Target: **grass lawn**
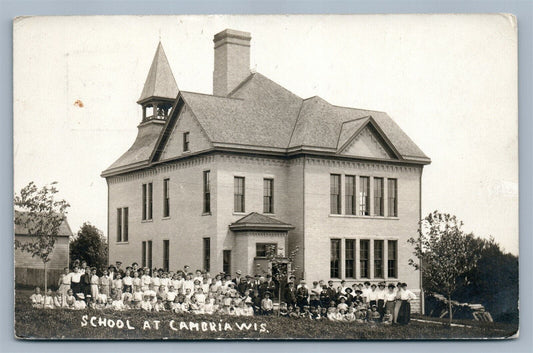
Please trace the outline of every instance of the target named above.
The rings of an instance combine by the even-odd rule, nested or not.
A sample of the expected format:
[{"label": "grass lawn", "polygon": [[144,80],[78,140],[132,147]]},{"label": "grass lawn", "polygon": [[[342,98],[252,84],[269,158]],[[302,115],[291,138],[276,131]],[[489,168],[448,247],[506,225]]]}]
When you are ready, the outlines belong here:
[{"label": "grass lawn", "polygon": [[237,317],[182,314],[180,315],[168,312],[160,313],[149,313],[138,311],[119,312],[87,310],[79,311],[34,309],[28,303],[31,292],[17,290],[15,301],[15,331],[17,337],[40,339],[48,338],[59,339],[174,339],[188,340],[215,339],[338,339],[360,340],[419,339],[469,339],[510,337],[518,330],[516,325],[496,323],[482,323],[473,321],[461,322],[473,326],[472,328],[454,327],[447,327],[440,324],[431,324],[412,321],[408,326],[372,326],[365,324],[345,323],[284,318],[274,316],[246,317]]}]

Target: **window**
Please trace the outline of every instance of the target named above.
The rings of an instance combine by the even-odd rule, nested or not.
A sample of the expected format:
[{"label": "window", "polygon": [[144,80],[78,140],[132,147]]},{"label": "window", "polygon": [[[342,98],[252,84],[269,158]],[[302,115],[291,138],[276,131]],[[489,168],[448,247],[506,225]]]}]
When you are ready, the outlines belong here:
[{"label": "window", "polygon": [[272,213],[274,212],[273,207],[273,196],[274,180],[272,179],[264,179],[263,187],[264,191],[263,202],[263,213]]},{"label": "window", "polygon": [[147,212],[146,214],[147,206],[147,184],[142,184],[142,220],[146,220],[147,218]]},{"label": "window", "polygon": [[234,177],[234,212],[245,212],[245,178],[243,177]]},{"label": "window", "polygon": [[148,266],[151,270],[152,268],[152,241],[147,241],[147,261],[147,268]]},{"label": "window", "polygon": [[184,132],[183,135],[183,151],[185,152],[189,151],[189,143],[190,141],[189,132]]},{"label": "window", "polygon": [[142,220],[152,220],[153,200],[153,183],[142,184]]},{"label": "window", "polygon": [[336,174],[331,174],[330,177],[330,214],[341,214],[341,194],[340,175]]},{"label": "window", "polygon": [[122,208],[118,208],[117,211],[117,242],[122,242]]},{"label": "window", "polygon": [[170,204],[169,179],[164,179],[163,184],[163,217],[169,217],[170,215]]},{"label": "window", "polygon": [[330,277],[333,278],[340,278],[340,252],[341,240],[339,239],[331,239],[331,250],[330,271]]},{"label": "window", "polygon": [[203,213],[209,213],[211,212],[210,201],[210,171],[208,170],[203,172]]},{"label": "window", "polygon": [[359,215],[364,216],[368,216],[370,213],[370,198],[369,194],[370,192],[369,177],[360,176],[362,177],[360,177],[359,206]]},{"label": "window", "polygon": [[356,213],[356,207],[355,203],[356,199],[355,190],[355,176],[346,175],[345,178],[345,207],[346,209],[345,213],[348,215],[355,215]]},{"label": "window", "polygon": [[374,240],[374,278],[383,278],[383,248],[384,244],[383,240]]},{"label": "window", "polygon": [[369,278],[369,249],[370,241],[368,240],[360,240],[360,277],[363,278]]},{"label": "window", "polygon": [[146,262],[147,242],[145,241],[143,241],[142,244],[141,254],[142,264],[143,267],[146,267]]},{"label": "window", "polygon": [[397,208],[397,179],[389,179],[387,180],[388,184],[388,216],[391,217],[397,217],[398,213]]},{"label": "window", "polygon": [[231,274],[231,250],[223,250],[223,272],[226,274]]},{"label": "window", "polygon": [[398,277],[397,270],[397,240],[389,240],[388,243],[388,277],[391,278],[396,278]]},{"label": "window", "polygon": [[208,272],[210,271],[210,238],[203,238],[203,269]]},{"label": "window", "polygon": [[128,242],[128,209],[127,207],[125,208],[117,208],[117,242]]},{"label": "window", "polygon": [[345,277],[348,278],[355,278],[355,240],[353,239],[346,239],[345,242]]},{"label": "window", "polygon": [[270,254],[269,253],[273,254],[277,254],[277,244],[273,243],[256,243],[256,257],[266,257]]},{"label": "window", "polygon": [[169,270],[169,240],[163,240],[163,267],[164,271],[168,272]]},{"label": "window", "polygon": [[383,178],[374,178],[374,215],[377,216],[384,216],[384,189]]}]

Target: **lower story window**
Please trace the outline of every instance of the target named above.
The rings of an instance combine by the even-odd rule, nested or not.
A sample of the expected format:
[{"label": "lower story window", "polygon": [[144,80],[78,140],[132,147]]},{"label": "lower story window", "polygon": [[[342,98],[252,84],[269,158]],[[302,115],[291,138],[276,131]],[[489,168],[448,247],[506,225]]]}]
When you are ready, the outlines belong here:
[{"label": "lower story window", "polygon": [[370,273],[369,266],[370,261],[369,260],[369,253],[370,241],[368,240],[360,240],[360,278],[369,278]]},{"label": "lower story window", "polygon": [[341,240],[339,239],[331,239],[331,250],[330,271],[330,277],[333,278],[340,278],[340,250]]},{"label": "lower story window", "polygon": [[210,238],[203,238],[203,255],[204,253],[203,262],[203,266],[205,271],[209,272],[210,270]]},{"label": "lower story window", "polygon": [[388,243],[388,277],[391,278],[397,278],[398,276],[397,260],[398,258],[397,240],[389,240]]},{"label": "lower story window", "polygon": [[226,274],[231,274],[231,250],[223,250],[223,272]]},{"label": "lower story window", "polygon": [[256,257],[267,257],[271,255],[275,255],[277,252],[277,244],[273,243],[256,243]]},{"label": "lower story window", "polygon": [[168,272],[169,270],[169,240],[163,240],[163,267],[164,271]]}]

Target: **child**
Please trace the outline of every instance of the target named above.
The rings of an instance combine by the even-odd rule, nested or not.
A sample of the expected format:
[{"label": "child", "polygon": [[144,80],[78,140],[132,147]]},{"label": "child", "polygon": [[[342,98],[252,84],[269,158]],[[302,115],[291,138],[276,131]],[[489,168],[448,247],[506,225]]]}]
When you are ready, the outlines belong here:
[{"label": "child", "polygon": [[170,279],[168,278],[168,274],[165,272],[164,272],[161,277],[160,282],[160,288],[162,287],[164,292],[167,293],[169,288],[170,283]]},{"label": "child", "polygon": [[149,270],[147,269],[146,268],[141,277],[141,279],[142,291],[144,292],[148,290],[151,283],[151,278],[149,275]]},{"label": "child", "polygon": [[48,289],[47,293],[46,294],[43,299],[45,309],[52,309],[54,308],[54,304],[53,293],[51,289]]},{"label": "child", "polygon": [[356,318],[355,315],[355,308],[352,306],[350,306],[347,313],[346,314],[344,318],[345,321],[350,322],[354,322]]},{"label": "child", "polygon": [[67,295],[65,299],[65,303],[66,307],[70,309],[74,309],[75,304],[76,300],[72,289],[70,289],[67,291]]},{"label": "child", "polygon": [[105,301],[107,301],[107,297],[109,297],[110,293],[110,283],[111,281],[108,275],[108,270],[104,268],[102,277],[100,277],[100,284],[99,291],[100,293],[105,295]]},{"label": "child", "polygon": [[[122,311],[126,308],[124,308],[124,303],[122,300],[122,295],[117,290],[117,294],[116,296],[113,300],[112,302],[113,310],[118,311]],[[117,277],[120,276],[117,272]]]},{"label": "child", "polygon": [[123,291],[126,292],[129,287],[129,292],[132,293],[133,281],[133,279],[130,274],[131,274],[131,270],[129,266],[126,270],[126,272],[124,278],[122,279],[123,283]]},{"label": "child", "polygon": [[41,293],[40,287],[36,287],[34,291],[34,294],[31,295],[30,298],[32,305],[35,308],[42,307],[44,298],[43,297]]},{"label": "child", "polygon": [[339,301],[340,299],[340,303],[337,305],[337,309],[338,311],[343,310],[345,312],[347,311],[348,307],[348,305],[346,303],[346,298],[344,296],[340,296]]},{"label": "child", "polygon": [[144,295],[143,300],[140,306],[143,311],[147,311],[148,312],[152,311],[152,305],[150,301],[150,296],[148,295]]},{"label": "child", "polygon": [[192,289],[190,288],[186,288],[185,291],[185,297],[189,299],[192,297],[193,293],[192,294]]},{"label": "child", "polygon": [[288,317],[288,311],[287,304],[284,302],[282,302],[280,306],[280,316],[284,317]]},{"label": "child", "polygon": [[173,303],[171,305],[170,309],[175,313],[181,313],[183,309],[182,307],[183,297],[177,296],[176,296]]},{"label": "child", "polygon": [[83,293],[78,293],[77,296],[76,300],[74,304],[74,309],[78,310],[82,310],[86,308],[86,306],[85,297]]},{"label": "child", "polygon": [[105,305],[105,309],[107,310],[111,310],[115,309],[113,307],[113,299],[110,295],[107,299],[107,301]]},{"label": "child", "polygon": [[166,298],[167,308],[170,309],[171,309],[171,305],[175,300],[175,299],[178,294],[175,290],[174,286],[170,285],[168,292],[166,294]]},{"label": "child", "polygon": [[54,295],[54,307],[58,308],[62,308],[66,306],[66,297],[68,290],[64,293],[66,294],[64,296],[59,290],[56,293],[55,297]]},{"label": "child", "polygon": [[115,274],[116,278],[113,282],[115,291],[117,291],[121,295],[123,291],[123,282],[121,276],[122,275],[118,272]]},{"label": "child", "polygon": [[307,319],[311,319],[312,317],[311,312],[308,310],[310,309],[308,305],[304,305],[303,308],[303,310],[300,315],[303,318]]},{"label": "child", "polygon": [[165,306],[162,299],[161,298],[157,298],[157,301],[153,308],[153,311],[156,312],[161,312],[166,311]]},{"label": "child", "polygon": [[133,295],[131,292],[132,285],[127,287],[125,287],[125,292],[123,293],[121,298],[124,303],[129,305],[132,301],[133,299]]},{"label": "child", "polygon": [[206,300],[206,297],[203,291],[203,289],[202,287],[198,287],[195,296],[197,301],[199,305],[204,305]]},{"label": "child", "polygon": [[91,299],[92,297],[94,301],[97,299],[99,295],[99,289],[100,279],[97,275],[96,272],[97,272],[95,267],[94,267],[90,269],[91,273],[90,280],[90,287]]},{"label": "child", "polygon": [[152,288],[156,293],[159,291],[160,283],[161,285],[159,274],[157,271],[154,271],[153,274],[151,281],[152,285],[153,283],[153,288]]},{"label": "child", "polygon": [[377,305],[372,305],[370,315],[369,320],[375,323],[377,323],[380,321],[381,317],[380,313],[377,310]]},{"label": "child", "polygon": [[333,304],[332,303],[328,309],[327,314],[327,316],[328,320],[333,321],[337,321],[337,310],[334,304],[334,302],[332,302]]},{"label": "child", "polygon": [[252,306],[252,302],[245,302],[245,306],[242,313],[243,316],[253,316],[254,314],[253,308]]},{"label": "child", "polygon": [[141,278],[139,277],[139,273],[138,271],[134,271],[133,274],[132,283],[133,289],[133,293],[135,293],[137,288],[141,289],[142,285],[141,284]]},{"label": "child", "polygon": [[338,309],[337,312],[336,317],[336,321],[343,322],[345,318],[346,310],[344,309]]},{"label": "child", "polygon": [[158,292],[157,290],[156,297],[157,299],[161,299],[162,302],[166,302],[166,299],[167,295],[165,287],[161,285],[159,285]]}]

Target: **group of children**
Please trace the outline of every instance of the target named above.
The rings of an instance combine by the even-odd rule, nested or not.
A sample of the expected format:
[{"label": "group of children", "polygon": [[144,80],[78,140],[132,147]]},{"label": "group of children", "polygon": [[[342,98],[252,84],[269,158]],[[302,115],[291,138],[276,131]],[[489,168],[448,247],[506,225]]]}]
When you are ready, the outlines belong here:
[{"label": "group of children", "polygon": [[50,289],[43,295],[38,287],[30,298],[33,306],[40,308],[65,308],[78,310],[88,308],[100,310],[107,309],[116,311],[137,310],[159,312],[170,311],[175,313],[218,314],[240,316],[271,315],[274,311],[273,296],[281,294],[282,303],[279,308],[280,316],[321,320],[380,323],[387,324],[409,322],[410,301],[417,297],[407,289],[405,283],[391,284],[385,290],[385,283],[373,284],[366,282],[348,287],[343,280],[340,287],[335,288],[331,280],[326,287],[323,281],[313,283],[312,289],[302,280],[296,287],[295,278],[290,278],[282,291],[270,276],[243,276],[239,270],[233,279],[228,274],[218,274],[213,278],[206,272],[199,270],[192,274],[186,265],[182,271],[170,272],[140,268],[136,263],[122,271],[120,262],[103,270],[98,277],[96,268],[89,268],[86,263],[75,263],[72,272],[67,268],[59,280],[59,290],[54,294]]}]

